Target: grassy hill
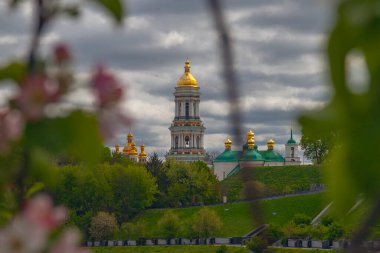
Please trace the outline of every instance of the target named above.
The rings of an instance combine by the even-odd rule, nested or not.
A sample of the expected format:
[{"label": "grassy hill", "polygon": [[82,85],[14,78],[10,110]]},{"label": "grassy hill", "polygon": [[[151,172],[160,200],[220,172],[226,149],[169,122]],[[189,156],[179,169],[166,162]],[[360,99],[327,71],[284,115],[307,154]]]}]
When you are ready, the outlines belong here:
[{"label": "grassy hill", "polygon": [[235,175],[226,179],[221,182],[221,188],[223,193],[227,196],[229,201],[244,199],[242,191],[244,184],[255,181],[263,196],[271,196],[291,193],[309,190],[311,185],[319,184],[323,183],[320,167],[311,165],[306,165],[302,166],[294,166],[272,167],[261,167],[249,169],[244,169],[244,171],[240,171]]},{"label": "grassy hill", "polygon": [[[282,225],[286,223],[297,213],[304,213],[312,218],[319,213],[326,205],[325,194],[320,193],[316,194],[268,200],[261,201],[266,217],[266,222],[268,223]],[[208,207],[217,213],[223,222],[223,228],[216,236],[225,237],[242,236],[247,233],[255,227],[251,217],[250,204],[246,202],[237,203],[213,206]],[[153,209],[149,210],[146,210],[132,221],[134,223],[143,223],[149,230],[145,231],[144,236],[147,237],[162,237],[160,230],[157,224],[164,213],[166,209]],[[183,223],[185,227],[191,226],[191,220],[193,215],[200,210],[201,207],[192,207],[188,208],[184,208],[170,209],[176,213]],[[186,236],[185,231],[182,236]]]},{"label": "grassy hill", "polygon": [[[216,252],[219,246],[192,245],[190,246],[142,246],[118,247],[105,247],[91,248],[91,251],[95,253],[191,253],[209,253]],[[304,249],[280,248],[271,248],[271,252],[276,253],[313,253],[332,252],[336,252],[330,250]],[[246,248],[240,247],[228,247],[228,253],[243,253],[248,252]]]}]

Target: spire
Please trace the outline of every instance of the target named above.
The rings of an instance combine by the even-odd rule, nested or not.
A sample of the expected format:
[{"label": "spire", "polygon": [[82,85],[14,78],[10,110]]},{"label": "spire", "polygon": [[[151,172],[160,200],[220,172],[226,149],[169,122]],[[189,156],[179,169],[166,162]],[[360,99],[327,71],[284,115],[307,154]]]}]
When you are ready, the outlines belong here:
[{"label": "spire", "polygon": [[291,134],[290,138],[287,143],[288,144],[297,144],[295,140],[294,141],[293,136],[292,127],[291,129]]},{"label": "spire", "polygon": [[188,57],[187,56],[185,63],[184,70],[185,68],[185,73],[190,73],[190,67],[191,69],[190,62],[190,61]]}]

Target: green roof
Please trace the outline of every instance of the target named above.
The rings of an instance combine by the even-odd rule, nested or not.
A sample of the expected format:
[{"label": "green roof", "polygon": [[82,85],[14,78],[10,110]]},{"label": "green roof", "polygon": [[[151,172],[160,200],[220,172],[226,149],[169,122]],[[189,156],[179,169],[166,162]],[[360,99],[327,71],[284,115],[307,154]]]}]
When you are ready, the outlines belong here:
[{"label": "green roof", "polygon": [[242,156],[240,160],[245,161],[264,161],[263,157],[262,156],[257,150],[258,149],[255,149],[251,150],[247,150]]},{"label": "green roof", "polygon": [[281,154],[273,150],[267,150],[263,151],[259,151],[259,152],[265,160],[266,161],[283,162],[284,160],[284,159]]},{"label": "green roof", "polygon": [[225,151],[215,158],[214,162],[238,162],[239,159],[241,154],[241,151],[237,151],[225,150]]},{"label": "green roof", "polygon": [[295,140],[292,138],[288,140],[287,143],[288,144],[297,144]]}]

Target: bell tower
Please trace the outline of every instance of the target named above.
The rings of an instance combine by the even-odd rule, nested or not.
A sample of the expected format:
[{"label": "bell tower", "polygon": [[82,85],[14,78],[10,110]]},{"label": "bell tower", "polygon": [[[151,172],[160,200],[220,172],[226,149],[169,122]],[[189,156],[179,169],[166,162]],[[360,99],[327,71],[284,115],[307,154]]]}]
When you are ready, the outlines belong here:
[{"label": "bell tower", "polygon": [[167,155],[167,158],[173,158],[177,160],[191,162],[189,161],[205,160],[206,154],[204,147],[204,134],[205,128],[200,118],[200,109],[199,111],[200,97],[201,93],[197,81],[190,72],[190,62],[188,58],[185,60],[184,73],[177,83],[174,94],[175,108],[175,115],[172,123],[169,129],[171,133],[171,147]]}]

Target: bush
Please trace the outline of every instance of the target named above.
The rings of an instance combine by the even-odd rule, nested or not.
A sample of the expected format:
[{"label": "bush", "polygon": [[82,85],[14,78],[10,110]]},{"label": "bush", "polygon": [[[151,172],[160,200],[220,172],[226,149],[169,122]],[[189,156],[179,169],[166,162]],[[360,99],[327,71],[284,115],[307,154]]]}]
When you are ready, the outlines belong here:
[{"label": "bush", "polygon": [[316,240],[323,240],[327,239],[327,232],[328,228],[325,226],[320,224],[316,226],[312,226],[309,232],[310,238]]},{"label": "bush", "polygon": [[335,222],[333,222],[329,227],[328,225],[327,234],[327,238],[330,240],[335,240],[343,238],[345,234],[345,231],[343,227],[337,223]]},{"label": "bush", "polygon": [[321,218],[321,224],[325,226],[329,226],[335,222],[335,219],[333,217],[329,216],[325,216]]},{"label": "bush", "polygon": [[311,221],[311,218],[308,216],[302,213],[299,213],[295,214],[292,220],[293,220],[296,225],[310,225]]},{"label": "bush", "polygon": [[125,234],[126,235],[126,239],[137,239],[143,237],[146,231],[146,224],[142,222],[140,222],[135,224],[133,223],[123,223],[121,227],[122,230]]},{"label": "bush", "polygon": [[164,236],[169,239],[169,238],[173,238],[178,237],[181,228],[181,224],[180,220],[176,214],[171,210],[167,210],[163,215],[162,218],[158,221],[158,225]]},{"label": "bush", "polygon": [[260,236],[255,236],[257,237],[253,237],[247,244],[248,249],[256,253],[260,253],[264,252],[268,245],[267,244],[266,240],[265,240]]},{"label": "bush", "polygon": [[228,249],[226,245],[221,245],[221,246],[217,248],[216,253],[227,253],[228,251]]},{"label": "bush", "polygon": [[264,233],[265,237],[267,240],[268,244],[271,244],[283,238],[284,237],[284,233],[281,228],[277,225],[270,224],[270,225]]},{"label": "bush", "polygon": [[94,216],[91,220],[91,225],[89,231],[91,237],[96,240],[106,240],[113,239],[112,237],[114,236],[118,229],[118,227],[115,216],[106,212],[98,212],[96,216]]},{"label": "bush", "polygon": [[203,238],[207,238],[214,235],[217,232],[221,229],[222,225],[222,223],[219,217],[216,213],[216,212],[206,207],[203,207],[199,212],[194,215],[193,220],[193,224],[192,228],[196,236]]}]

